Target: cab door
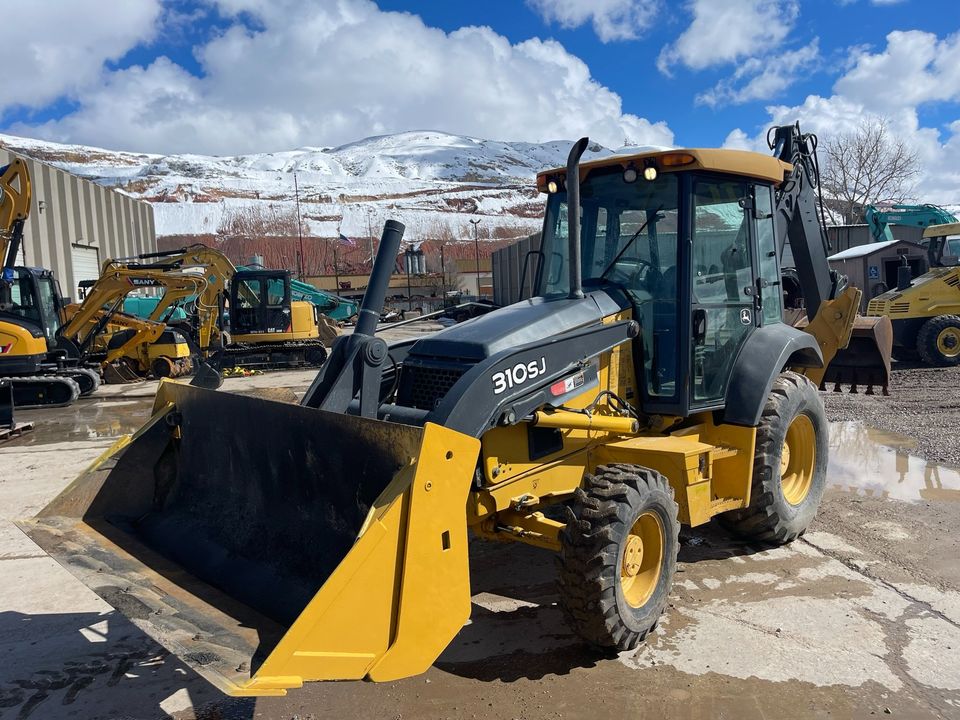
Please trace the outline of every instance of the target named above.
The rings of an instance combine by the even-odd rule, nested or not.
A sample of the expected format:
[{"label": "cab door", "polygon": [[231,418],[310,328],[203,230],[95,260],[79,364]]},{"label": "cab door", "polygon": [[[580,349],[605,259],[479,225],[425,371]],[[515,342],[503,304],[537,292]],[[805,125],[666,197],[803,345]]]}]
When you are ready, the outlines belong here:
[{"label": "cab door", "polygon": [[724,399],[732,366],[745,340],[759,324],[757,288],[757,263],[752,191],[751,185],[741,181],[700,177],[694,179],[692,197],[692,221],[690,269],[692,294],[691,309],[690,407],[697,409],[720,406]]}]

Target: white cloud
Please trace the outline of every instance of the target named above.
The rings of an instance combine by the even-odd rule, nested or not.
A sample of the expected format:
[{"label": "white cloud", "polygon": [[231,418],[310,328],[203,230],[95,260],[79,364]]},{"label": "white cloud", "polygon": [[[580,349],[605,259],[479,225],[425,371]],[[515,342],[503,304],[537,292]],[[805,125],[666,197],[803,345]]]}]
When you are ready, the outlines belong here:
[{"label": "white cloud", "polygon": [[888,35],[886,48],[874,54],[856,48],[849,69],[835,84],[831,96],[810,95],[798,106],[777,105],[768,107],[769,121],[753,135],[738,128],[727,136],[725,146],[766,151],[766,127],[800,121],[803,130],[815,132],[823,139],[839,134],[853,132],[864,119],[885,119],[891,134],[905,141],[918,156],[922,173],[916,189],[917,200],[952,205],[960,204],[960,120],[952,121],[942,128],[922,126],[917,111],[918,104],[940,101],[960,102],[960,79],[957,67],[957,34],[941,40],[927,33],[911,32],[896,32]]},{"label": "white cloud", "polygon": [[74,0],[44,0],[40,1],[4,3],[2,10],[3,25],[7,31],[0,47],[0,66],[4,69],[0,84],[0,112],[18,106],[33,108],[40,107],[64,95],[74,95],[99,77],[105,62],[118,59],[138,43],[150,40],[154,36],[161,14],[160,0],[91,0],[81,3]]},{"label": "white cloud", "polygon": [[816,68],[820,61],[819,40],[816,38],[807,45],[796,50],[777,53],[775,57],[749,58],[741,63],[731,77],[721,80],[714,87],[696,96],[696,103],[714,107],[726,104],[740,104],[754,100],[763,100],[776,97],[809,72]]},{"label": "white cloud", "polygon": [[930,101],[960,100],[960,33],[956,33],[940,41],[935,34],[919,31],[896,31],[887,35],[887,46],[882,52],[870,53],[867,49],[859,48],[851,55],[852,67],[835,85],[834,91],[876,109],[910,107]]},{"label": "white cloud", "polygon": [[659,0],[527,0],[527,4],[540,14],[546,22],[555,22],[565,28],[577,28],[589,22],[600,40],[605,43],[613,41],[634,39],[649,27],[658,10]]},{"label": "white cloud", "polygon": [[757,57],[779,46],[791,31],[799,13],[799,0],[692,0],[687,6],[694,17],[691,24],[674,43],[663,48],[657,60],[658,69],[668,74],[674,65],[679,64],[697,70],[720,64],[733,62],[745,57]]},{"label": "white cloud", "polygon": [[62,118],[39,125],[20,124],[9,131],[55,140],[159,152],[241,153],[310,145],[335,145],[370,135],[427,128],[494,139],[541,141],[590,135],[594,140],[615,148],[625,144],[673,144],[673,134],[666,125],[623,112],[620,96],[593,79],[586,64],[556,42],[533,39],[514,44],[487,27],[467,27],[448,34],[425,25],[419,17],[405,13],[382,12],[369,0],[299,2],[295,0],[218,0],[222,14],[246,13],[255,20],[256,31],[238,22],[194,51],[205,72],[198,78],[164,57],[149,65],[106,73],[74,94],[80,108]]}]

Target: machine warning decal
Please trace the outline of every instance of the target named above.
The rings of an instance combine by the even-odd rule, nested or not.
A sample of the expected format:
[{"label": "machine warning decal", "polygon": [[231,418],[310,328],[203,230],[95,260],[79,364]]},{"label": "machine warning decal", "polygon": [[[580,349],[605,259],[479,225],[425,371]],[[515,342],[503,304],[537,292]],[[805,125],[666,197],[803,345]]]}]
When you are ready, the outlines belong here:
[{"label": "machine warning decal", "polygon": [[491,377],[493,384],[493,391],[495,395],[503,393],[507,389],[515,387],[544,374],[546,370],[545,357],[541,357],[538,361],[532,361],[528,363],[518,363],[512,367],[495,373]]},{"label": "machine warning decal", "polygon": [[750,309],[746,308],[742,308],[740,312],[740,322],[744,325],[750,325],[752,322],[752,315]]},{"label": "machine warning decal", "polygon": [[550,386],[550,390],[551,394],[557,397],[573,391],[583,385],[585,380],[583,371],[556,382]]}]

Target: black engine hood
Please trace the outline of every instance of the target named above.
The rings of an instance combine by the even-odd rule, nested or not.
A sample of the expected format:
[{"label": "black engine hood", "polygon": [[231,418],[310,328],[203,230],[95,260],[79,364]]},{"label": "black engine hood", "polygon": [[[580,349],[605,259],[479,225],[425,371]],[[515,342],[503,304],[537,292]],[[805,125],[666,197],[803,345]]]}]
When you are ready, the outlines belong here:
[{"label": "black engine hood", "polygon": [[552,298],[535,298],[516,303],[445,329],[429,337],[417,341],[410,349],[409,356],[421,358],[429,357],[474,362],[482,360],[503,350],[541,340],[600,322],[605,317],[624,308],[606,292],[599,290],[587,293],[584,299]]}]

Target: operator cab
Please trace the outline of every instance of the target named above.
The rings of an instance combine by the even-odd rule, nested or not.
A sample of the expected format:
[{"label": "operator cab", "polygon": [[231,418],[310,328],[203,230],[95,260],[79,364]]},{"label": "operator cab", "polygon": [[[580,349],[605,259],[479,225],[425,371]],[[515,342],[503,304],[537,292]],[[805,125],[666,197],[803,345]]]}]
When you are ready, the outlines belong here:
[{"label": "operator cab", "polygon": [[243,270],[235,273],[230,285],[230,331],[235,335],[278,333],[286,333],[291,331],[291,297],[290,272],[282,270]]},{"label": "operator cab", "polygon": [[960,223],[948,223],[950,224],[932,225],[925,229],[923,235],[923,243],[927,249],[929,267],[951,267],[960,264]]},{"label": "operator cab", "polygon": [[39,268],[15,267],[9,289],[10,301],[0,308],[0,318],[41,329],[51,348],[56,345],[58,332],[62,322],[63,306],[58,284],[51,271]]},{"label": "operator cab", "polygon": [[[650,159],[643,173],[617,163],[592,168],[581,181],[581,246],[583,291],[603,291],[617,299],[641,326],[633,349],[643,410],[684,415],[690,411],[722,407],[734,362],[749,335],[760,326],[782,323],[782,292],[773,222],[773,178],[752,181],[703,170],[659,172],[657,168],[675,158],[692,164],[696,158],[686,153],[659,154]],[[548,201],[535,294],[548,298],[566,297],[569,290],[567,209],[565,191],[559,185]]]}]

